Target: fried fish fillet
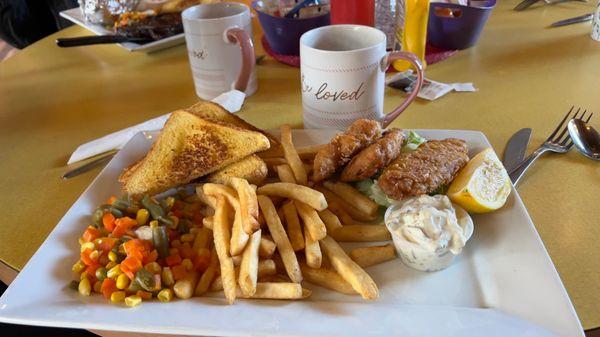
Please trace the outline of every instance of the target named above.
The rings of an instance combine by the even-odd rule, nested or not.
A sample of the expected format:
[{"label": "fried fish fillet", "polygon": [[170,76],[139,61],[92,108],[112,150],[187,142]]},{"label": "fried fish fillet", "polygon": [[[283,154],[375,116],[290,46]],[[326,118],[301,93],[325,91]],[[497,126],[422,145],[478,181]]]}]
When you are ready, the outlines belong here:
[{"label": "fried fish fillet", "polygon": [[394,128],[385,132],[382,137],[358,153],[346,166],[342,172],[340,177],[342,181],[349,182],[357,181],[369,178],[373,176],[380,170],[387,166],[400,155],[404,137],[403,130]]},{"label": "fried fish fillet", "polygon": [[351,160],[354,155],[381,137],[382,130],[379,122],[365,119],[359,119],[349,126],[346,131],[335,136],[325,147],[318,151],[315,157],[313,167],[313,178],[314,182],[319,182],[330,177],[340,168]]},{"label": "fried fish fillet", "polygon": [[467,147],[465,141],[458,139],[450,138],[443,140],[430,140],[418,147],[415,151],[401,154],[395,161],[384,170],[378,180],[378,184],[387,195],[395,199],[400,200],[406,197],[430,193],[442,186],[450,183],[462,167],[468,162]]}]

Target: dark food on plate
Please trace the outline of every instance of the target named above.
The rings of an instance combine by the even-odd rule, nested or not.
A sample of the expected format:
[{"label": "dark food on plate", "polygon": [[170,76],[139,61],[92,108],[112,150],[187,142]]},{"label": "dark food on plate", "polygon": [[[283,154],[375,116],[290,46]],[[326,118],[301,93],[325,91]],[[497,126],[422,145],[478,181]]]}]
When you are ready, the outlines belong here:
[{"label": "dark food on plate", "polygon": [[128,12],[120,15],[114,26],[115,32],[118,35],[134,38],[146,38],[150,40],[157,40],[183,33],[183,27],[180,13],[162,13],[154,14],[146,12]]},{"label": "dark food on plate", "polygon": [[377,121],[360,119],[355,122],[344,132],[335,136],[324,148],[317,152],[314,160],[313,169],[313,181],[317,183],[332,176],[339,169],[350,161],[354,155],[381,137],[382,130],[380,125]]},{"label": "dark food on plate", "polygon": [[403,130],[394,128],[384,132],[382,137],[356,155],[347,165],[343,170],[340,177],[341,181],[350,182],[359,181],[373,176],[382,169],[389,165],[395,159],[400,155],[404,139]]},{"label": "dark food on plate", "polygon": [[378,180],[378,184],[385,193],[396,200],[400,200],[406,197],[430,193],[451,182],[460,170],[469,160],[467,153],[468,149],[464,140],[450,138],[443,140],[431,140],[424,143],[412,152],[402,154],[389,166],[383,172]]}]

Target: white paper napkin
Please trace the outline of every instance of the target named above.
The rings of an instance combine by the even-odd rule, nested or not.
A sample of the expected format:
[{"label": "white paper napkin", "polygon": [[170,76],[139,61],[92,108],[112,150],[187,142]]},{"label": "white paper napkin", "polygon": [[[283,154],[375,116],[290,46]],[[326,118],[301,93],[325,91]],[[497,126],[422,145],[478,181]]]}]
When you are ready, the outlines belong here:
[{"label": "white paper napkin", "polygon": [[[130,127],[115,132],[100,138],[81,145],[75,150],[68,160],[67,164],[71,164],[94,156],[101,153],[115,149],[120,149],[136,134],[141,131],[158,130],[162,128],[170,115],[169,113]],[[216,97],[212,101],[222,106],[227,110],[232,113],[236,112],[240,110],[245,98],[245,94],[237,90],[232,90]]]}]

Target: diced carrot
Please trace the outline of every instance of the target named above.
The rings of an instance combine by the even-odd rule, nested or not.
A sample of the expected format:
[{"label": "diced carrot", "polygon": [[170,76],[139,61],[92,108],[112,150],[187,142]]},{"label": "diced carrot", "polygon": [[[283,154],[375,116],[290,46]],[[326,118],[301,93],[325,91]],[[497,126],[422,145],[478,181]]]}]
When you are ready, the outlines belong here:
[{"label": "diced carrot", "polygon": [[209,251],[208,254],[197,254],[194,260],[194,267],[197,271],[202,273],[203,272],[207,269],[210,263],[211,256]]},{"label": "diced carrot", "polygon": [[97,264],[97,261],[94,261],[90,256],[91,252],[92,254],[92,249],[88,248],[81,252],[80,257],[83,262],[86,266]]},{"label": "diced carrot", "polygon": [[101,250],[107,252],[113,249],[115,246],[118,240],[115,238],[105,237],[103,237],[98,245]]},{"label": "diced carrot", "polygon": [[173,212],[175,210],[181,210],[185,207],[185,203],[183,201],[179,200],[175,200],[175,201],[172,208]]},{"label": "diced carrot", "polygon": [[109,299],[112,293],[116,291],[117,291],[116,283],[113,279],[107,278],[105,278],[102,283],[101,287],[101,291],[103,295],[106,299]]},{"label": "diced carrot", "polygon": [[139,289],[136,293],[136,295],[140,296],[143,300],[150,300],[152,297],[152,293],[140,290]]},{"label": "diced carrot", "polygon": [[176,216],[176,217],[181,219],[184,215],[183,211],[180,210],[180,209],[176,209],[172,211],[173,215]]},{"label": "diced carrot", "polygon": [[168,229],[167,232],[169,240],[169,242],[171,242],[175,240],[179,239],[180,235],[179,232],[171,229]]},{"label": "diced carrot", "polygon": [[124,243],[123,245],[126,255],[129,257],[135,258],[140,261],[144,258],[144,253],[146,250],[142,240],[138,239],[133,239]]},{"label": "diced carrot", "polygon": [[178,254],[173,254],[175,255],[170,255],[165,259],[165,263],[170,267],[176,266],[181,264],[182,260],[181,256]]},{"label": "diced carrot", "polygon": [[95,275],[96,271],[100,266],[100,264],[96,263],[97,264],[88,265],[85,270],[84,273],[88,275],[88,279],[89,279],[91,283],[94,283],[96,281],[96,277]]},{"label": "diced carrot", "polygon": [[179,251],[182,258],[187,258],[192,260],[195,258],[196,252],[189,246],[190,245],[186,243],[179,247]]},{"label": "diced carrot", "polygon": [[151,262],[155,262],[158,258],[158,254],[157,250],[154,249],[144,256],[143,260],[143,264],[145,265]]},{"label": "diced carrot", "polygon": [[193,223],[199,226],[203,225],[202,224],[203,217],[201,213],[199,212],[195,212],[193,216]]},{"label": "diced carrot", "polygon": [[187,272],[184,266],[182,265],[176,265],[171,268],[174,280],[179,280],[185,278],[187,274]]},{"label": "diced carrot", "polygon": [[117,199],[117,197],[116,196],[112,196],[108,199],[107,199],[106,203],[110,205],[112,205]]},{"label": "diced carrot", "polygon": [[85,242],[90,242],[94,240],[100,236],[100,231],[97,229],[91,226],[89,226],[84,232],[82,238],[83,238]]},{"label": "diced carrot", "polygon": [[105,229],[111,232],[114,230],[115,226],[115,216],[111,213],[105,213],[102,218],[103,226],[104,224]]},{"label": "diced carrot", "polygon": [[124,273],[131,279],[133,279],[137,271],[142,268],[142,263],[139,259],[131,257],[127,257],[121,262],[120,266],[120,270]]}]

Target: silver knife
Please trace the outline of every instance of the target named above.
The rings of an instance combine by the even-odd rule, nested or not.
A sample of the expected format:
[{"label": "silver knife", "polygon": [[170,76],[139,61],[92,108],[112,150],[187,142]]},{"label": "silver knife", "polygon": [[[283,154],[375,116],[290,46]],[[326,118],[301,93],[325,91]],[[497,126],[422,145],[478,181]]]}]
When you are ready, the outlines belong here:
[{"label": "silver knife", "polygon": [[509,172],[519,163],[523,160],[525,153],[531,137],[532,129],[530,128],[523,128],[512,135],[508,142],[504,152],[503,163],[507,171]]},{"label": "silver knife", "polygon": [[593,13],[590,13],[583,15],[563,20],[557,21],[551,24],[550,26],[553,27],[557,27],[569,25],[577,23],[585,22],[590,21],[593,19]]},{"label": "silver knife", "polygon": [[119,150],[112,150],[107,152],[99,157],[87,163],[77,167],[74,169],[67,171],[61,178],[65,180],[74,177],[90,170],[96,167],[109,161]]},{"label": "silver knife", "polygon": [[525,0],[521,2],[516,6],[514,8],[515,11],[520,11],[526,9],[539,1],[541,0]]}]

